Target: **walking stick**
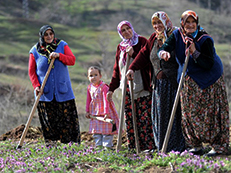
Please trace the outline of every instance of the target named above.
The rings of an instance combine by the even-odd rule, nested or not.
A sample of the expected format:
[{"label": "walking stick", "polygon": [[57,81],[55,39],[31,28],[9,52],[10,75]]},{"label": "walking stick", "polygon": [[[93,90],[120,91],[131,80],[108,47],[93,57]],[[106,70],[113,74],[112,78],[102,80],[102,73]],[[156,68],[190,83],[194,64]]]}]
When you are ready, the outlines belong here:
[{"label": "walking stick", "polygon": [[29,116],[25,127],[21,137],[19,143],[17,147],[17,149],[20,149],[21,148],[26,135],[29,128],[29,126],[33,117],[34,113],[36,109],[40,98],[43,93],[43,88],[44,90],[45,85],[50,73],[52,67],[55,60],[55,58],[53,58],[50,63],[49,67],[47,71],[41,87],[40,90],[40,91],[36,99],[36,101],[35,101]]},{"label": "walking stick", "polygon": [[135,137],[136,149],[136,153],[139,154],[140,152],[139,140],[138,135],[137,127],[136,118],[136,113],[134,99],[133,83],[133,80],[129,80],[130,93],[131,99],[132,112],[133,122],[134,133]]},{"label": "walking stick", "polygon": [[125,102],[126,91],[127,85],[127,80],[126,75],[130,60],[130,58],[127,52],[127,58],[125,68],[125,72],[124,77],[125,75],[124,81],[124,85],[122,89],[122,97],[120,111],[120,118],[119,127],[118,136],[116,149],[117,153],[120,149],[121,151],[122,137],[122,133],[124,120],[124,116]]},{"label": "walking stick", "polygon": [[188,53],[186,57],[185,62],[181,76],[177,91],[175,98],[175,99],[172,110],[168,126],[167,131],[165,137],[165,138],[162,149],[162,153],[165,153],[167,148],[168,143],[170,134],[172,127],[173,123],[176,110],[178,105],[180,93],[180,89],[181,90],[184,79],[184,77],[188,64],[190,52],[188,50]]}]

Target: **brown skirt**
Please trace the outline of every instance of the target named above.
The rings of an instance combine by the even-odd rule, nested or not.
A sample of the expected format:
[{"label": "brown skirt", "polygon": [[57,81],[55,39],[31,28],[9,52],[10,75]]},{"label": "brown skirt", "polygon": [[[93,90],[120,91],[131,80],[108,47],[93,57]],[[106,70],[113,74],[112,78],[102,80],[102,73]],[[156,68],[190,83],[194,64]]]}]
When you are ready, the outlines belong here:
[{"label": "brown skirt", "polygon": [[182,125],[185,138],[187,143],[189,147],[201,147],[202,143],[208,143],[214,148],[216,152],[221,153],[227,152],[229,144],[229,109],[225,84],[223,76],[222,76],[212,85],[202,90],[195,82],[193,79],[188,76],[185,77],[184,87],[181,92],[181,104],[183,117],[182,118]]}]

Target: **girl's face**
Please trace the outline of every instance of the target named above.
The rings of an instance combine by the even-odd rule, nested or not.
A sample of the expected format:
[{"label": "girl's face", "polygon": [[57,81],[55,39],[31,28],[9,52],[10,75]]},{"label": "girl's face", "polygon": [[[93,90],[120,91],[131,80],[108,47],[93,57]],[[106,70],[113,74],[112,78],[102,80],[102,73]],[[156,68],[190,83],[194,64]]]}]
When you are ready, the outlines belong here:
[{"label": "girl's face", "polygon": [[123,38],[128,39],[132,38],[133,34],[132,30],[129,26],[125,24],[125,26],[124,24],[121,28],[121,33],[123,37]]},{"label": "girl's face", "polygon": [[162,22],[160,22],[162,21],[158,19],[154,19],[153,23],[153,27],[156,32],[160,33],[164,31],[164,26]]},{"label": "girl's face", "polygon": [[184,29],[186,33],[187,34],[191,34],[195,32],[197,28],[197,24],[195,19],[191,16],[189,16],[186,21],[184,25]]},{"label": "girl's face", "polygon": [[49,44],[53,42],[52,41],[54,40],[54,32],[53,34],[52,30],[48,29],[44,34],[44,41]]},{"label": "girl's face", "polygon": [[90,82],[94,85],[99,85],[101,80],[102,75],[99,74],[99,70],[95,69],[89,69],[88,72],[88,78]]}]

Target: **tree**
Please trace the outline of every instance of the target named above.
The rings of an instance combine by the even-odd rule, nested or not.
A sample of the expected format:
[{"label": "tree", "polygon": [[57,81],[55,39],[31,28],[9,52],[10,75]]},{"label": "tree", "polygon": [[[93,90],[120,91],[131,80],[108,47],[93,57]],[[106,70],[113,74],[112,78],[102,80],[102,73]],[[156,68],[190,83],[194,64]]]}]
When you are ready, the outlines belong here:
[{"label": "tree", "polygon": [[27,18],[28,20],[29,16],[29,11],[28,4],[29,6],[28,1],[29,0],[23,0],[22,3],[23,13],[23,17]]}]

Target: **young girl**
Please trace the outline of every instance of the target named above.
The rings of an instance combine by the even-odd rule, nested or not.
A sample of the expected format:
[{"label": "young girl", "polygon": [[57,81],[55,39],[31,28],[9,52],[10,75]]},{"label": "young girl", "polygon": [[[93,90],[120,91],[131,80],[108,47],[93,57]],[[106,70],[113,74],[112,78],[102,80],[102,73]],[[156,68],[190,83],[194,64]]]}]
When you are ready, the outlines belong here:
[{"label": "young girl", "polygon": [[116,110],[113,101],[108,102],[106,98],[106,95],[108,91],[108,85],[101,81],[101,71],[98,67],[92,66],[88,69],[88,78],[90,82],[87,89],[86,111],[86,118],[91,118],[89,128],[89,133],[92,133],[95,141],[95,146],[101,148],[105,147],[106,148],[111,148],[113,145],[113,135],[118,133],[118,130],[112,132],[112,123],[105,122],[103,121],[97,120],[94,118],[89,117],[91,116],[102,117],[105,119],[104,120],[108,118],[113,119],[116,124],[117,130],[118,128],[119,120],[117,111]]}]

